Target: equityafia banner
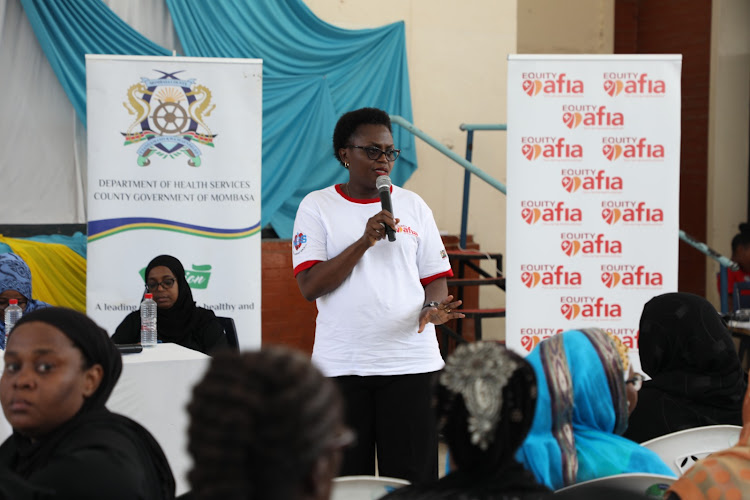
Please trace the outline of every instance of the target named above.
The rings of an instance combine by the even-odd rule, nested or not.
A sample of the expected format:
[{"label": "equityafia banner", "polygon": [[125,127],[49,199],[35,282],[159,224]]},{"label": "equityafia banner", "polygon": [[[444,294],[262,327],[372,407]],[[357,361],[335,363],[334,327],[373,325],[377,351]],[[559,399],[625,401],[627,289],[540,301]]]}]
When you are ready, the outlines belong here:
[{"label": "equityafia banner", "polygon": [[599,326],[617,335],[627,346],[638,349],[638,323],[644,303],[654,296],[677,290],[678,267],[681,56],[677,55],[512,55],[508,62],[507,203],[507,345],[519,353],[529,353],[540,341],[564,330]]},{"label": "equityafia banner", "polygon": [[144,271],[150,259],[164,253],[181,260],[197,306],[213,309],[216,315],[234,318],[242,348],[259,347],[261,286],[260,253],[262,113],[262,60],[236,59],[86,55],[88,140],[87,212],[88,220],[87,280],[87,313],[111,334],[127,314],[138,308],[144,291]]}]

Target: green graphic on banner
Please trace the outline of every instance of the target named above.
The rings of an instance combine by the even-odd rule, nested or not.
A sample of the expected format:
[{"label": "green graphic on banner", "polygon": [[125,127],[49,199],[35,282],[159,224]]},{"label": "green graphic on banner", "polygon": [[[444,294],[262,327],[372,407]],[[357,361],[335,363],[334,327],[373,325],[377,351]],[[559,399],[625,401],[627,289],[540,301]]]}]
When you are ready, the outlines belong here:
[{"label": "green graphic on banner", "polygon": [[[192,269],[185,271],[186,279],[191,289],[206,289],[208,285],[211,273],[212,266],[207,264],[208,265],[192,265]],[[144,267],[139,272],[140,275],[145,283],[145,274],[146,268]]]}]

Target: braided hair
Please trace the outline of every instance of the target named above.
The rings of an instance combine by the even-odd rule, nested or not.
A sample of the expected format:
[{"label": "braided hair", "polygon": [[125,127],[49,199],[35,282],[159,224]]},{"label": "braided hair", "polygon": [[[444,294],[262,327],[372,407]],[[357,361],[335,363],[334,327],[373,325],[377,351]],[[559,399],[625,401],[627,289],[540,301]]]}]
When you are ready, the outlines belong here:
[{"label": "braided hair", "polygon": [[331,380],[323,376],[304,354],[277,345],[255,352],[234,353],[230,352],[217,353],[204,378],[195,388],[188,409],[190,417],[188,449],[195,463],[188,476],[196,499],[259,499],[292,498],[318,458],[328,451],[343,425],[343,404],[337,388]]}]

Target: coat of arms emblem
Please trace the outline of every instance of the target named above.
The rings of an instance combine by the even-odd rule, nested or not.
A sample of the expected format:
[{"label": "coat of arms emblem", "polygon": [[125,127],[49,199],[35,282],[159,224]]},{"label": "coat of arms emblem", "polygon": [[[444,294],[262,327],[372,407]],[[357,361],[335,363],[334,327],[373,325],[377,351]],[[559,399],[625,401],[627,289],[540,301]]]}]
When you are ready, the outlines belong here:
[{"label": "coat of arms emblem", "polygon": [[122,104],[134,118],[126,133],[122,133],[125,138],[124,146],[139,143],[137,162],[139,166],[148,166],[152,161],[148,158],[155,154],[160,157],[174,159],[184,154],[188,156],[187,164],[198,168],[201,164],[201,146],[215,147],[213,141],[217,134],[212,133],[205,120],[216,107],[211,102],[212,96],[211,91],[203,85],[197,84],[195,79],[182,79],[177,76],[181,71],[171,73],[155,70],[163,75],[159,78],[150,78],[142,77],[140,82],[133,85],[127,91],[128,99]]}]

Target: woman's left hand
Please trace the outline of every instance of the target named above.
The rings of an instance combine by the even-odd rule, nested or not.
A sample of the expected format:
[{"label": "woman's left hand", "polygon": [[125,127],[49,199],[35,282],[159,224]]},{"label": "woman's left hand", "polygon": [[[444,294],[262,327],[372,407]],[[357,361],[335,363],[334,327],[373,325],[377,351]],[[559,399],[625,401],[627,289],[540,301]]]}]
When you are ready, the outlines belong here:
[{"label": "woman's left hand", "polygon": [[460,319],[466,316],[456,309],[462,304],[462,300],[453,301],[453,295],[449,295],[443,299],[437,307],[424,307],[420,313],[418,334],[423,331],[427,323],[432,323],[436,325],[441,325],[452,319]]}]

